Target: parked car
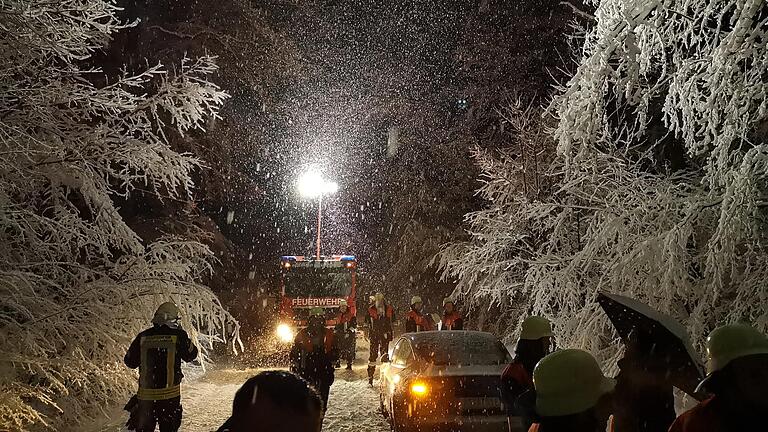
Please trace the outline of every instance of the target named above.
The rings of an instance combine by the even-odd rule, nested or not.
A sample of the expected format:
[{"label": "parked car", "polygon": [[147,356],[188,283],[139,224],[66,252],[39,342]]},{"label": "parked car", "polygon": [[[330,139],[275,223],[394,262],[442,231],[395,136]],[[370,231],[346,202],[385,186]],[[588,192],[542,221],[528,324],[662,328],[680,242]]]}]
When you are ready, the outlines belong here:
[{"label": "parked car", "polygon": [[490,333],[471,331],[434,331],[404,334],[394,343],[389,362],[382,365],[380,383],[380,398],[382,413],[388,418],[396,432],[406,432],[442,430],[462,430],[507,431],[507,422],[499,397],[500,376],[503,369],[510,361],[510,354],[498,338]]}]

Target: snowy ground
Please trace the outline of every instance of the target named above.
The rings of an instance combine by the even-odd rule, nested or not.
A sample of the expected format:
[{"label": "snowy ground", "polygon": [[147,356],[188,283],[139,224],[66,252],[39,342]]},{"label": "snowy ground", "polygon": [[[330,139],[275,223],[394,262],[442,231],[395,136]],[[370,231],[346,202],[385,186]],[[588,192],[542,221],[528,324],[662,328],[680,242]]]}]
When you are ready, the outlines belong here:
[{"label": "snowy ground", "polygon": [[[336,379],[331,389],[328,411],[325,418],[323,430],[337,432],[376,432],[389,431],[389,426],[379,412],[379,404],[376,381],[373,388],[368,385],[366,373],[367,361],[366,345],[359,340],[357,360],[351,372],[343,369],[336,371]],[[215,431],[231,415],[231,405],[235,393],[243,382],[260,371],[260,369],[220,369],[213,370],[198,378],[189,380],[182,386],[182,397],[184,412],[181,432],[206,432]],[[112,413],[86,429],[86,432],[121,432],[126,419],[125,412],[115,409]]]}]

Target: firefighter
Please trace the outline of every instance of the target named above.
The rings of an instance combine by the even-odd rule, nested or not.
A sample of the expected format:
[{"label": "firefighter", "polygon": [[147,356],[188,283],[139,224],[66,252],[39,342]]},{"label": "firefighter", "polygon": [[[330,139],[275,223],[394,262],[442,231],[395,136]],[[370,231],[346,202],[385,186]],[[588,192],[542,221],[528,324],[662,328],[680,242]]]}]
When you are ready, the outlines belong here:
[{"label": "firefighter", "polygon": [[180,428],[182,417],[182,408],[180,400],[180,385],[183,375],[181,369],[181,361],[192,362],[199,352],[186,333],[178,324],[181,318],[179,308],[173,302],[166,302],[159,306],[152,320],[153,327],[145,330],[138,334],[131,344],[124,358],[124,363],[131,369],[139,368],[139,386],[133,419],[129,419],[129,425],[139,432],[153,432],[158,424],[161,432],[175,432]]},{"label": "firefighter", "polygon": [[443,305],[444,311],[443,316],[441,320],[441,325],[440,330],[463,330],[463,319],[461,315],[455,308],[454,301],[450,298],[445,298],[443,301]]},{"label": "firefighter", "polygon": [[372,386],[377,358],[382,354],[384,361],[388,361],[388,347],[393,335],[394,309],[386,302],[383,294],[377,292],[373,306],[369,307],[366,318],[369,328],[370,351],[368,367],[367,369],[369,384]]},{"label": "firefighter", "polygon": [[[352,364],[355,358],[356,340],[356,333],[357,321],[356,316],[351,313],[346,300],[341,300],[337,317],[336,316],[335,334],[338,344],[340,352],[340,359],[346,360],[346,370],[352,370]],[[340,363],[337,360],[337,367],[340,367]]]},{"label": "firefighter", "polygon": [[678,417],[668,431],[672,432],[701,432],[752,431],[765,430],[765,414],[768,410],[768,398],[765,393],[768,388],[768,337],[747,324],[732,324],[717,328],[709,336],[707,342],[707,367],[708,375],[697,388],[713,395]]},{"label": "firefighter", "polygon": [[314,386],[320,393],[325,407],[327,407],[329,392],[334,379],[334,365],[338,357],[338,350],[333,331],[325,327],[325,317],[323,308],[311,308],[307,327],[301,330],[297,335],[290,353],[291,365],[291,371],[296,373]]},{"label": "firefighter", "polygon": [[515,356],[512,362],[503,371],[501,376],[500,397],[507,414],[509,432],[517,430],[517,418],[519,417],[523,425],[523,430],[528,430],[535,416],[535,393],[533,389],[533,374],[535,366],[543,357],[552,352],[553,345],[551,323],[545,318],[537,316],[528,316],[521,325],[521,333],[515,348]]},{"label": "firefighter", "polygon": [[528,432],[593,432],[614,431],[609,411],[611,404],[609,395],[615,386],[615,380],[604,376],[597,362],[592,355],[585,351],[574,349],[565,349],[548,355],[538,362],[534,370],[533,377],[536,394],[535,408],[538,415],[538,423],[532,424]]},{"label": "firefighter", "polygon": [[422,313],[423,305],[421,297],[417,296],[413,296],[411,300],[411,310],[406,314],[405,331],[409,332],[430,331],[435,329],[434,321],[430,315]]}]

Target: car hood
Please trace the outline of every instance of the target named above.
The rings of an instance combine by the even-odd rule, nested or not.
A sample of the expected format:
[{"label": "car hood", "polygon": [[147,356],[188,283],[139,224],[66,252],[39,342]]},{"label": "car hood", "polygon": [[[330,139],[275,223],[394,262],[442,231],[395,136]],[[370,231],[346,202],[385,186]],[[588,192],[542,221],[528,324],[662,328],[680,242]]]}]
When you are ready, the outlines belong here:
[{"label": "car hood", "polygon": [[455,376],[500,376],[506,365],[471,365],[467,366],[451,365],[429,365],[419,374],[424,377]]}]

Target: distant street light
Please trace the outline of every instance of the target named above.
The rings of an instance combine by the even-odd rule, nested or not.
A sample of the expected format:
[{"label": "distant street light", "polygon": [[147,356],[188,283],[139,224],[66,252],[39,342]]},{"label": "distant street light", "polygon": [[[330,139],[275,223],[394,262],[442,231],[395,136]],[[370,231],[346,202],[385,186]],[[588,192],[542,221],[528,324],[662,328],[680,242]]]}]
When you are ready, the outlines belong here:
[{"label": "distant street light", "polygon": [[322,211],[322,199],[324,195],[332,195],[338,191],[338,184],[334,182],[325,180],[319,172],[313,170],[302,174],[298,181],[298,190],[301,196],[309,199],[318,198],[318,204],[317,229],[316,252],[316,259],[320,260],[321,252],[321,233]]}]

